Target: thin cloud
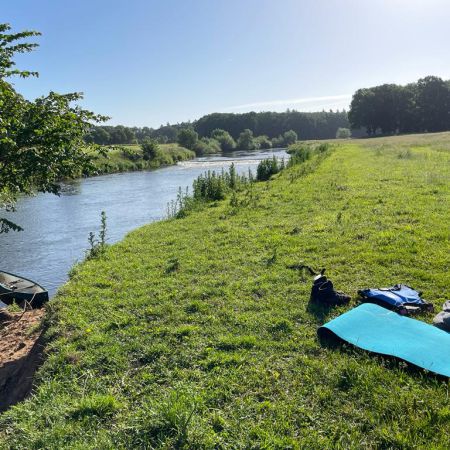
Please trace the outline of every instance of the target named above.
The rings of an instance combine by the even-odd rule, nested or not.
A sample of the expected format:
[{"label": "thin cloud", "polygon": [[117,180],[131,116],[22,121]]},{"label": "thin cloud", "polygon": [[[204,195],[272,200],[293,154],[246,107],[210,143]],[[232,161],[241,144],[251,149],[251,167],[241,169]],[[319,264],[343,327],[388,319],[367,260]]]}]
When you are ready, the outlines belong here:
[{"label": "thin cloud", "polygon": [[343,94],[341,95],[329,96],[313,97],[297,98],[281,100],[277,100],[261,102],[257,102],[238,105],[232,106],[224,109],[229,110],[236,110],[252,108],[277,107],[287,106],[316,103],[323,102],[342,101],[351,99],[351,94]]}]

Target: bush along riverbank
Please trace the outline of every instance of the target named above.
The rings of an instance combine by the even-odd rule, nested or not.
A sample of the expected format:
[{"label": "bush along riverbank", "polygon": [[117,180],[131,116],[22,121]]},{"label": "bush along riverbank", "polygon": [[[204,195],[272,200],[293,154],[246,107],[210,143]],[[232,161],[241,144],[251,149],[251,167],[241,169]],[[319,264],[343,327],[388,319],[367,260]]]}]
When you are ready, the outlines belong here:
[{"label": "bush along riverbank", "polygon": [[[248,205],[253,195],[253,183],[260,181],[266,181],[286,168],[301,164],[313,158],[313,162],[303,165],[302,174],[308,173],[316,167],[332,150],[333,146],[329,143],[321,144],[314,144],[296,143],[287,150],[290,155],[289,160],[280,159],[275,156],[262,160],[259,164],[256,171],[256,178],[249,169],[248,175],[238,175],[233,163],[227,172],[223,168],[220,172],[208,171],[198,177],[193,184],[192,195],[189,195],[189,191],[184,192],[180,189],[176,198],[167,207],[167,218],[178,218],[185,217],[189,212],[197,210],[210,202],[222,200],[230,195],[230,205],[237,208],[240,203]],[[245,192],[245,199],[238,200],[237,193]]]},{"label": "bush along riverbank", "polygon": [[[301,150],[296,156],[304,162],[285,162],[286,167],[262,183],[235,179],[237,188],[231,187],[232,174],[202,176],[192,194],[191,209],[181,208],[168,220],[142,227],[76,268],[71,279],[48,304],[45,322],[45,360],[36,377],[33,395],[0,416],[0,448],[167,448],[194,449],[261,448],[412,448],[417,447],[450,448],[448,381],[409,366],[347,346],[332,348],[320,345],[316,328],[357,303],[328,310],[308,305],[311,278],[289,267],[300,263],[327,268],[337,288],[355,296],[358,288],[403,282],[423,291],[423,296],[438,308],[448,296],[448,280],[450,144],[433,145],[432,136],[421,138],[419,145],[409,136],[407,145],[396,138],[335,145],[331,148]],[[431,314],[420,318],[430,322]]]},{"label": "bush along riverbank", "polygon": [[195,158],[195,152],[182,147],[176,144],[158,144],[153,155],[149,158],[146,158],[140,145],[127,145],[110,147],[106,147],[100,151],[96,151],[92,155],[92,168],[82,175],[90,176],[129,171],[147,170],[175,164],[181,161],[189,160]]}]

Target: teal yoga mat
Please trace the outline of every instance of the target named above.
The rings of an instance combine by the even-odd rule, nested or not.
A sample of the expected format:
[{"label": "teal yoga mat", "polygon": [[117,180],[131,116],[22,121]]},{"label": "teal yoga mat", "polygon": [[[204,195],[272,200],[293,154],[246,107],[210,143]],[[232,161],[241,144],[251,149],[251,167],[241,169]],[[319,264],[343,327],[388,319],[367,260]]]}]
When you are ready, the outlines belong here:
[{"label": "teal yoga mat", "polygon": [[402,316],[394,312],[374,304],[365,303],[324,324],[318,331],[319,336],[327,334],[327,330],[332,332],[340,338],[358,347],[375,353],[393,356],[440,375],[450,377],[450,334],[433,326],[417,320]]}]

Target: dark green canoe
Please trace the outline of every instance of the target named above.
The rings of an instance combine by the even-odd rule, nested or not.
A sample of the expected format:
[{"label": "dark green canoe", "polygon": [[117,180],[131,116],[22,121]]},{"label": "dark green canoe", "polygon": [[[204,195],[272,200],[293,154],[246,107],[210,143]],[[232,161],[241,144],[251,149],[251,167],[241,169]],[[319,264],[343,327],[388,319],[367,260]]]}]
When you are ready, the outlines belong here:
[{"label": "dark green canoe", "polygon": [[33,281],[17,275],[2,271],[0,271],[0,301],[8,305],[14,302],[14,300],[18,302],[22,302],[26,301],[30,303],[33,308],[40,308],[49,298],[48,292],[41,286],[37,283]]}]

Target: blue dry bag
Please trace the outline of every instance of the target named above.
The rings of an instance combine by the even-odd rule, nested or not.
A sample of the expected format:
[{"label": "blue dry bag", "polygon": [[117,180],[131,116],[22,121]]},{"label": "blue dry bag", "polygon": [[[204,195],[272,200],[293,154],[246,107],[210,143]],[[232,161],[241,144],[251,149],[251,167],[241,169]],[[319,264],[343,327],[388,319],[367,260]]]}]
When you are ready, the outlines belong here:
[{"label": "blue dry bag", "polygon": [[398,284],[390,288],[367,289],[359,290],[358,294],[362,297],[363,301],[374,303],[384,307],[398,312],[401,314],[407,314],[411,312],[425,310],[432,310],[432,305],[426,302],[420,297],[421,293],[406,285]]}]

